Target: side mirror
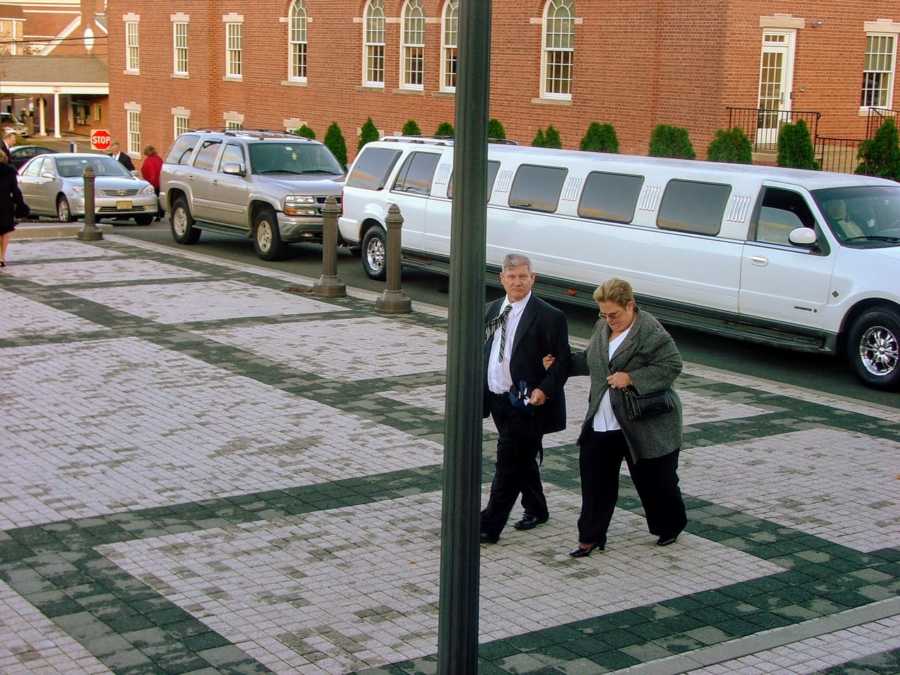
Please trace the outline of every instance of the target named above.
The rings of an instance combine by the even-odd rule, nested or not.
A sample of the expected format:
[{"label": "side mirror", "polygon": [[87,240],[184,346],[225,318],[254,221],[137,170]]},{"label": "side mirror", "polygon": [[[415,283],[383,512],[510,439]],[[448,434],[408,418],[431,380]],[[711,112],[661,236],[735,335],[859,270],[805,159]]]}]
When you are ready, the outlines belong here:
[{"label": "side mirror", "polygon": [[815,245],[817,241],[817,237],[814,229],[806,227],[801,227],[793,230],[789,233],[789,240],[791,244],[798,246],[809,247]]},{"label": "side mirror", "polygon": [[245,172],[243,166],[237,163],[225,163],[222,168],[222,172],[229,175],[244,176]]}]

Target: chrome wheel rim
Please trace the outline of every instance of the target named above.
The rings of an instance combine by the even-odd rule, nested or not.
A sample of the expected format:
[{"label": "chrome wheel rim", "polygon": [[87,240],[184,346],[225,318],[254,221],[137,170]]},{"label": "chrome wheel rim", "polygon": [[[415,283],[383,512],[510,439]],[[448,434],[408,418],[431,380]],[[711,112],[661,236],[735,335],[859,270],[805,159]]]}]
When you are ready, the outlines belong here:
[{"label": "chrome wheel rim", "polygon": [[177,208],[174,212],[172,218],[172,227],[177,236],[182,237],[186,234],[188,225],[187,220],[187,216],[183,208]]},{"label": "chrome wheel rim", "polygon": [[377,237],[373,237],[370,241],[367,247],[366,254],[367,265],[372,272],[376,274],[380,274],[384,267],[385,261],[385,247],[383,241]]},{"label": "chrome wheel rim", "polygon": [[61,199],[58,205],[58,218],[62,223],[68,220],[70,216],[69,206],[67,200]]},{"label": "chrome wheel rim", "polygon": [[258,246],[261,251],[268,252],[272,244],[273,236],[271,224],[265,220],[261,220],[257,226],[256,237]]},{"label": "chrome wheel rim", "polygon": [[887,327],[875,325],[868,328],[863,334],[860,340],[859,347],[860,358],[864,367],[870,374],[880,377],[891,375],[897,368],[900,360],[900,344],[896,335]]}]

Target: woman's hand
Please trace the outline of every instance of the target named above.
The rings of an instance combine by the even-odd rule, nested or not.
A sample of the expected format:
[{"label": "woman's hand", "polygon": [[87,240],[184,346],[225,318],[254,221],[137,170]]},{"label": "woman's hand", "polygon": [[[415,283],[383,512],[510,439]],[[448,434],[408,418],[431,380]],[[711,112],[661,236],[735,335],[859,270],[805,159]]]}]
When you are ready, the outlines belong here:
[{"label": "woman's hand", "polygon": [[617,372],[612,374],[607,377],[607,382],[611,388],[618,389],[623,389],[632,385],[632,381],[630,376],[627,372],[621,371],[623,372]]},{"label": "woman's hand", "polygon": [[555,362],[556,360],[554,356],[549,354],[542,359],[545,370],[549,370]]}]

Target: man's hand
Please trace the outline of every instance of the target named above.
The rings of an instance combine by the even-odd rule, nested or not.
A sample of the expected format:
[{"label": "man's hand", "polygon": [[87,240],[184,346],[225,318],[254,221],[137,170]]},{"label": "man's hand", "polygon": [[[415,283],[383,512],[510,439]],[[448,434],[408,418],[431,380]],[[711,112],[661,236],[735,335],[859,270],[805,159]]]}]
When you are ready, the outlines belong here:
[{"label": "man's hand", "polygon": [[542,405],[546,402],[547,398],[543,391],[538,388],[534,388],[529,398],[529,404],[534,406],[538,406]]},{"label": "man's hand", "polygon": [[555,362],[556,360],[554,356],[548,353],[542,360],[543,365],[545,370],[549,370]]},{"label": "man's hand", "polygon": [[617,372],[607,376],[607,381],[610,387],[616,389],[624,389],[633,384],[630,375],[626,372]]}]

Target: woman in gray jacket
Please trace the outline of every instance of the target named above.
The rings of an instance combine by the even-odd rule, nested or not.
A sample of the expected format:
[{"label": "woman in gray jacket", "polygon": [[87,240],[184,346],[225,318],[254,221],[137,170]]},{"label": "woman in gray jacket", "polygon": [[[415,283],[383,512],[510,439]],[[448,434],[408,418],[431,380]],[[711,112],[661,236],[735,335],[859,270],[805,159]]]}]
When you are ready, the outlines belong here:
[{"label": "woman in gray jacket", "polygon": [[[613,278],[605,282],[595,290],[593,297],[600,309],[600,317],[586,351],[571,354],[569,376],[590,375],[591,385],[588,409],[579,438],[582,508],[578,522],[579,545],[569,553],[573,557],[587,557],[593,550],[605,548],[608,527],[617,501],[620,467],[624,457],[644,508],[650,533],[656,535],[660,546],[673,544],[687,523],[685,508],[678,485],[677,467],[682,438],[682,406],[672,386],[682,369],[682,359],[672,338],[653,316],[637,307],[631,286],[627,281]],[[640,395],[668,391],[671,410],[630,420],[626,411],[625,390]]]}]

